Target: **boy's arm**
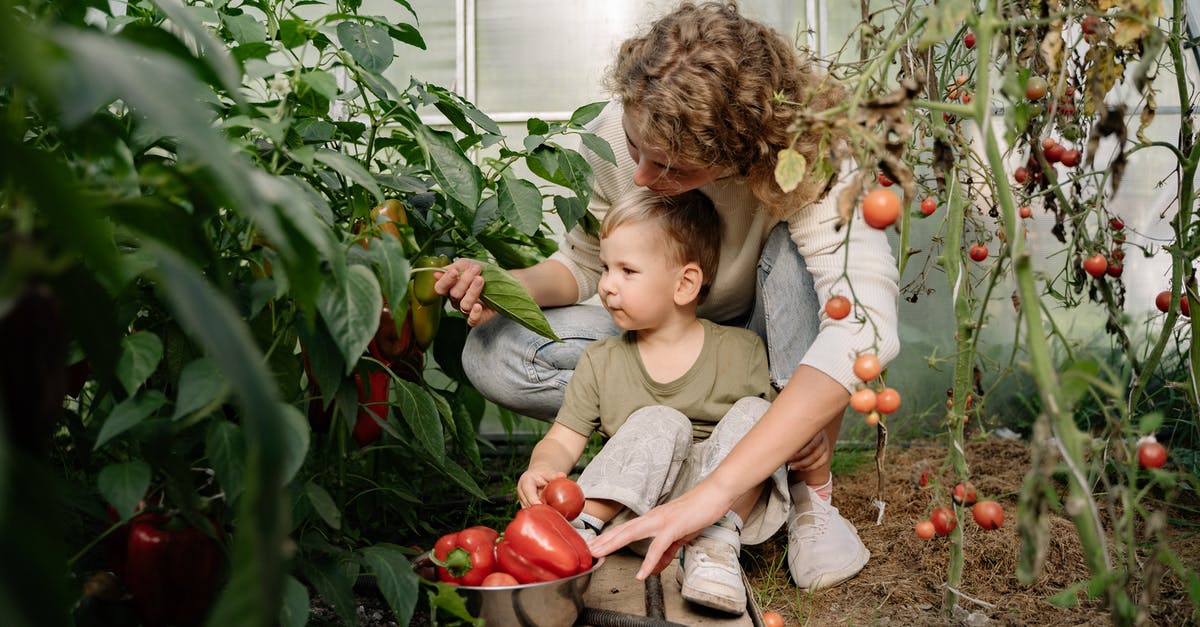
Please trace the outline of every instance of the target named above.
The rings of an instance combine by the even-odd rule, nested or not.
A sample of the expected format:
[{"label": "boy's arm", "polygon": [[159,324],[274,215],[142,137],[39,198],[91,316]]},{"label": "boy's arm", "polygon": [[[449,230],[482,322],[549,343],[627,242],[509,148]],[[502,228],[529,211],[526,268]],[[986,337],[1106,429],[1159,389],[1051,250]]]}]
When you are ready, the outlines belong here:
[{"label": "boy's arm", "polygon": [[588,437],[556,422],[533,449],[528,469],[518,480],[517,494],[523,508],[540,502],[540,492],[549,481],[570,471],[581,456],[588,442]]}]

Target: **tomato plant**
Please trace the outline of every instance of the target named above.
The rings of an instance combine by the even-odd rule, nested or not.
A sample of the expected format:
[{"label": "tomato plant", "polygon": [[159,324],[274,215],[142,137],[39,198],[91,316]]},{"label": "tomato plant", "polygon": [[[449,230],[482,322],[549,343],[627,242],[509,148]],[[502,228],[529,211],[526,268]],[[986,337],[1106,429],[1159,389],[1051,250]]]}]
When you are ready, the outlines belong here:
[{"label": "tomato plant", "polygon": [[853,369],[856,376],[864,382],[868,382],[878,377],[881,371],[881,365],[877,356],[873,354],[862,354],[857,357],[854,363]]},{"label": "tomato plant", "polygon": [[1161,468],[1165,463],[1167,459],[1167,452],[1165,447],[1152,436],[1148,436],[1140,440],[1137,449],[1137,454],[1139,465],[1143,468]]},{"label": "tomato plant", "polygon": [[879,391],[876,397],[876,405],[875,409],[882,414],[891,414],[898,410],[901,404],[901,394],[896,390],[889,387]]},{"label": "tomato plant", "polygon": [[826,302],[825,309],[827,315],[834,320],[840,320],[845,318],[851,312],[852,306],[850,300],[844,296],[839,295],[831,298]]},{"label": "tomato plant", "polygon": [[931,512],[930,520],[937,535],[943,536],[948,535],[953,531],[957,524],[957,519],[952,509],[945,507],[937,507]]},{"label": "tomato plant", "polygon": [[922,213],[927,216],[931,215],[937,210],[937,203],[935,199],[931,197],[924,198],[919,206]]},{"label": "tomato plant", "polygon": [[862,202],[862,212],[864,219],[869,226],[879,229],[883,229],[893,224],[900,215],[901,205],[900,199],[892,191],[885,189],[877,189],[867,193]]},{"label": "tomato plant", "polygon": [[915,524],[915,533],[920,539],[927,540],[932,539],[936,533],[933,522],[926,520],[922,520]]},{"label": "tomato plant", "polygon": [[988,247],[982,244],[973,244],[969,249],[968,253],[970,258],[974,261],[981,262],[987,259],[989,252]]},{"label": "tomato plant", "polygon": [[854,410],[864,414],[872,411],[876,408],[877,400],[877,396],[875,391],[869,388],[864,388],[856,391],[851,395],[850,405]]},{"label": "tomato plant", "polygon": [[1087,257],[1083,262],[1083,268],[1088,274],[1094,277],[1101,277],[1105,275],[1108,267],[1108,260],[1101,252]]},{"label": "tomato plant", "polygon": [[970,482],[959,482],[953,488],[951,497],[956,504],[970,506],[975,504],[977,500],[977,493],[975,488]]}]

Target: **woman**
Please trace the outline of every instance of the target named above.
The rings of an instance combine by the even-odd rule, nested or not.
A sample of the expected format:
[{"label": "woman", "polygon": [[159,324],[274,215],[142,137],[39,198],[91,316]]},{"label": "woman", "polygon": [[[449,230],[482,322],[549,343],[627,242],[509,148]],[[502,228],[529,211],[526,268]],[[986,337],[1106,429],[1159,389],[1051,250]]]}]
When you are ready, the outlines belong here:
[{"label": "woman", "polygon": [[[885,365],[899,350],[896,328],[897,271],[885,234],[855,218],[847,231],[837,229],[836,194],[849,180],[847,163],[840,174],[823,179],[810,170],[803,184],[791,192],[782,191],[773,177],[779,151],[792,146],[812,165],[821,160],[821,137],[815,132],[795,136],[793,125],[805,110],[825,110],[842,99],[845,92],[798,56],[788,40],[768,26],[742,16],[733,2],[685,3],[653,24],[645,35],[624,41],[608,80],[615,97],[589,129],[610,142],[619,157],[615,166],[587,152],[596,182],[590,209],[598,218],[635,185],[668,195],[698,189],[711,198],[722,218],[720,268],[699,316],[756,330],[767,344],[772,382],[781,392],[768,411],[716,471],[686,494],[598,537],[591,545],[595,554],[604,555],[638,539],[653,537],[638,578],[662,569],[681,544],[723,515],[734,501],[787,461],[791,473],[793,508],[789,516],[789,569],[797,586],[808,590],[836,584],[858,573],[870,557],[853,526],[831,506],[830,456],[855,379],[851,364],[858,353],[875,353]],[[602,308],[577,305],[595,294],[600,270],[597,238],[576,226],[549,260],[513,273],[529,291],[564,344],[552,343],[495,314],[479,298],[483,283],[477,262],[457,259],[439,278],[435,287],[466,315],[472,327],[463,356],[473,383],[487,397],[524,415],[553,420],[580,351],[591,341],[619,332]],[[823,303],[836,294],[852,295],[857,301],[856,315],[835,321],[823,315]]]}]

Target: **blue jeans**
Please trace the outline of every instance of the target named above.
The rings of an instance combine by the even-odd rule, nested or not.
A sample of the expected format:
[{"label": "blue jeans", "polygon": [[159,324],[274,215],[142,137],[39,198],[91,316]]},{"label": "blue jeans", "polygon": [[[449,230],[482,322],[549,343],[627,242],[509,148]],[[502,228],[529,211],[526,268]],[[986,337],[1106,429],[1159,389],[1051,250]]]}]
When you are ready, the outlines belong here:
[{"label": "blue jeans", "polygon": [[[557,343],[540,336],[499,315],[469,333],[464,347],[463,364],[470,381],[486,398],[517,413],[546,421],[553,421],[562,403],[565,389],[583,350],[590,342],[621,332],[605,309],[599,306],[575,305],[544,310],[548,322],[563,342]],[[813,286],[813,279],[789,234],[785,223],[780,223],[772,231],[759,259],[754,307],[747,319],[736,321],[717,321],[750,328],[761,336],[767,346],[771,381],[779,389],[785,385],[819,331],[819,302]]]}]

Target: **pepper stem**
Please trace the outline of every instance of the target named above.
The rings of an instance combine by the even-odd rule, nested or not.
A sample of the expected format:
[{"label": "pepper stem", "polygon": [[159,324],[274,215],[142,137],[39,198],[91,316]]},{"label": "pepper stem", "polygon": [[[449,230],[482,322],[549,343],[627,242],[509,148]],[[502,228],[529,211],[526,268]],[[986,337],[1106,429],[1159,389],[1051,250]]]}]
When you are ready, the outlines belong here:
[{"label": "pepper stem", "polygon": [[444,560],[438,559],[434,553],[430,552],[430,561],[436,565],[446,569],[452,577],[461,577],[470,571],[473,567],[470,552],[461,547],[456,547],[449,552]]}]

